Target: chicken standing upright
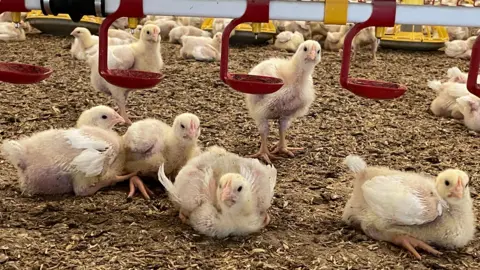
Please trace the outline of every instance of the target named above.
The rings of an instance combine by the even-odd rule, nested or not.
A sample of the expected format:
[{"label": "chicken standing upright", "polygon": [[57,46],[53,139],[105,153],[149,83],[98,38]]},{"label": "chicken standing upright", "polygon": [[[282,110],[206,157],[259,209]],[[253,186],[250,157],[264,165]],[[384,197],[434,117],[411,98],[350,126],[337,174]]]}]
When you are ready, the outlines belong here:
[{"label": "chicken standing upright", "polygon": [[[149,24],[144,26],[141,32],[140,39],[136,42],[129,44],[113,46],[108,48],[108,69],[138,70],[152,72],[160,72],[164,65],[160,49],[160,30],[158,26]],[[119,87],[111,84],[101,77],[98,71],[98,52],[88,59],[91,70],[90,79],[94,88],[107,94],[112,96],[119,108],[119,113],[125,120],[127,124],[131,124],[131,120],[127,117],[126,106],[127,98],[130,91],[135,90]]]},{"label": "chicken standing upright", "polygon": [[176,174],[187,161],[198,154],[200,150],[197,145],[197,141],[200,134],[200,121],[196,115],[188,113],[184,113],[177,116],[171,126],[159,120],[150,118],[134,122],[128,129],[123,137],[127,154],[125,168],[127,172],[138,172],[138,175],[130,178],[130,190],[128,198],[131,198],[134,194],[137,187],[146,199],[150,199],[149,195],[153,195],[152,191],[145,187],[142,181],[138,176],[149,176],[153,178],[157,176],[159,166],[164,162],[166,173],[173,178]]},{"label": "chicken standing upright", "polygon": [[[136,174],[120,175],[123,171],[125,160],[125,155],[121,137],[110,129],[115,123],[124,120],[113,115],[110,119],[103,119],[103,115],[109,114],[109,110],[101,107],[81,114],[82,120],[78,122],[79,128],[61,129],[52,129],[36,133],[31,136],[17,140],[5,140],[1,146],[2,153],[7,160],[14,165],[18,173],[21,191],[27,195],[42,194],[60,194],[73,192],[79,196],[91,195],[102,188],[125,180]],[[105,121],[98,122],[99,117]]]},{"label": "chicken standing upright", "polygon": [[277,170],[272,166],[263,165],[259,160],[241,157],[235,154],[228,152],[223,148],[216,146],[212,146],[198,156],[192,159],[181,169],[173,183],[165,176],[162,165],[158,172],[158,178],[167,191],[172,202],[179,211],[179,216],[182,221],[190,224],[195,230],[212,237],[225,237],[229,235],[243,235],[257,231],[270,223],[270,217],[267,212],[270,207],[273,197],[277,174]]},{"label": "chicken standing upright", "polygon": [[435,179],[430,176],[394,170],[384,167],[369,167],[362,158],[351,154],[344,160],[348,167],[355,175],[353,191],[352,195],[345,207],[342,220],[348,224],[361,229],[366,234],[374,239],[390,242],[403,247],[412,253],[416,258],[422,259],[414,247],[418,247],[433,254],[442,254],[427,243],[447,248],[463,247],[474,237],[475,229],[475,217],[469,189],[469,177],[465,172],[454,169],[448,169],[440,173]]},{"label": "chicken standing upright", "polygon": [[[311,40],[307,40],[300,45],[294,55],[289,59],[273,58],[262,62],[253,68],[249,74],[254,75],[261,75],[281,78],[285,85],[279,90],[271,94],[260,95],[246,94],[246,105],[251,116],[255,121],[261,137],[261,145],[259,151],[250,157],[262,157],[266,162],[271,163],[271,159],[278,158],[272,154],[279,153],[283,153],[292,157],[295,155],[290,151],[301,150],[304,148],[295,148],[287,147],[286,140],[286,132],[292,121],[296,118],[305,115],[308,111],[315,98],[315,93],[312,75],[315,67],[321,60],[321,47],[319,43]],[[280,139],[272,153],[268,150],[267,139],[269,131],[268,119],[273,119],[278,120],[279,124]]]}]

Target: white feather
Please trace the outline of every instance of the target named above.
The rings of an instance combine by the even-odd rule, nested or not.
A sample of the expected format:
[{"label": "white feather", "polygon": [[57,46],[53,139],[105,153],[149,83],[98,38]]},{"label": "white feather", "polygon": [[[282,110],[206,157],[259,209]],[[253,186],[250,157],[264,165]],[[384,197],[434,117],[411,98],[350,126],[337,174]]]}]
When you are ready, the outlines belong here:
[{"label": "white feather", "polygon": [[365,200],[374,213],[384,219],[389,220],[395,223],[403,225],[419,225],[429,221],[430,220],[425,220],[424,213],[426,209],[421,199],[415,191],[402,183],[403,181],[403,177],[398,175],[393,175],[391,176],[377,176],[365,182],[362,186],[363,195]]},{"label": "white feather", "polygon": [[72,129],[64,131],[64,135],[73,148],[78,149],[85,149],[77,156],[76,156],[70,164],[80,171],[84,173],[88,177],[100,175],[103,170],[106,155],[106,151],[109,147],[109,144],[107,142],[100,140],[96,140],[84,135],[80,129]]}]

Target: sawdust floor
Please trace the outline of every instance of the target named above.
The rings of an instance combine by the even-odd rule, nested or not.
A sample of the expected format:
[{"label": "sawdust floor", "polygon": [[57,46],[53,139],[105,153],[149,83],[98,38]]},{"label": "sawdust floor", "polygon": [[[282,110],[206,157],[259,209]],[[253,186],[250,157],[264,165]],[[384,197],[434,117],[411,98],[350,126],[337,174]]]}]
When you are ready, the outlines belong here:
[{"label": "sawdust floor", "polygon": [[[372,64],[368,50],[361,53],[352,69],[353,75],[405,83],[410,89],[401,99],[390,101],[377,101],[360,98],[339,87],[338,83],[341,60],[335,52],[324,52],[321,64],[316,68],[314,78],[317,97],[307,116],[294,122],[287,135],[292,145],[306,148],[305,152],[292,159],[284,159],[274,163],[279,172],[274,205],[271,210],[272,223],[260,233],[243,238],[212,240],[197,234],[188,226],[181,223],[158,183],[149,182],[157,195],[150,203],[138,196],[131,202],[126,202],[127,184],[102,190],[94,196],[86,198],[68,196],[25,198],[19,193],[15,170],[6,162],[0,159],[0,269],[6,269],[185,269],[334,269],[478,269],[480,244],[478,238],[465,248],[457,251],[447,251],[439,258],[427,255],[419,262],[402,250],[389,244],[372,241],[362,234],[346,227],[340,221],[341,213],[351,191],[351,179],[341,162],[346,155],[353,153],[361,155],[372,165],[387,165],[397,169],[420,171],[435,174],[448,167],[458,167],[467,171],[473,178],[473,190],[479,190],[479,135],[469,131],[458,121],[434,117],[429,111],[429,105],[435,94],[426,87],[426,80],[443,77],[448,67],[457,66],[467,71],[468,61],[448,59],[440,52],[404,52],[384,50],[379,51],[380,61]],[[17,61],[52,66],[56,71],[47,81],[33,85],[0,85],[0,139],[14,138],[50,128],[71,127],[81,111],[97,104],[113,105],[112,101],[103,94],[93,90],[89,83],[89,71],[85,64],[70,57],[69,48],[72,39],[34,35],[29,35],[27,42],[3,44],[0,48],[1,61]],[[245,108],[243,97],[219,82],[219,63],[201,63],[177,59],[179,45],[164,44],[162,50],[166,65],[164,81],[154,89],[132,93],[129,100],[129,112],[133,120],[153,116],[171,123],[176,114],[192,112],[200,116],[203,129],[200,139],[204,146],[218,144],[235,153],[246,155],[258,151],[259,135]],[[245,72],[263,59],[277,55],[288,56],[286,52],[277,52],[269,47],[232,48],[230,70]],[[278,128],[272,125],[271,143],[277,140]],[[476,209],[480,207],[478,193],[473,191]]]}]

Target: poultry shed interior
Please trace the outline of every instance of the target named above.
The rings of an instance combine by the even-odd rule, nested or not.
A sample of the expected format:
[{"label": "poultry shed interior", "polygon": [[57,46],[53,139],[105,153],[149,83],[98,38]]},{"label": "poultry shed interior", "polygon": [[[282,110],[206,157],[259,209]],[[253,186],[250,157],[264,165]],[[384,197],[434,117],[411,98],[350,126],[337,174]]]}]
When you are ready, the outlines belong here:
[{"label": "poultry shed interior", "polygon": [[[480,147],[480,76],[477,71],[480,61],[480,10],[480,0],[406,0],[339,1],[201,0],[179,0],[157,15],[167,0],[142,0],[116,0],[90,0],[80,9],[78,1],[44,0],[0,0],[0,173],[0,269],[480,269],[480,162],[477,157]],[[415,7],[437,14],[451,14],[437,19],[419,17]],[[379,7],[368,24],[362,24],[370,13],[366,6]],[[236,8],[245,6],[251,13],[236,21],[243,13]],[[383,11],[396,13],[396,17],[376,16]],[[320,22],[310,18],[321,9]],[[124,10],[111,16],[119,4]],[[246,41],[228,45],[229,39]],[[337,7],[348,7],[348,15]]]}]

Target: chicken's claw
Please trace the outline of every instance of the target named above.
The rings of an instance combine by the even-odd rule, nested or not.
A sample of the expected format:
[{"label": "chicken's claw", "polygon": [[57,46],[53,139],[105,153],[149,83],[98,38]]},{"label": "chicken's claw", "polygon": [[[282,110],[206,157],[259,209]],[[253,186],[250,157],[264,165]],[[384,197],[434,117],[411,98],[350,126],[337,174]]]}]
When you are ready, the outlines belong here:
[{"label": "chicken's claw", "polygon": [[131,199],[134,195],[136,190],[136,188],[138,188],[145,199],[150,200],[150,196],[153,196],[154,194],[149,188],[145,186],[141,179],[137,176],[134,176],[130,178],[130,185],[129,183],[130,190],[127,199]]},{"label": "chicken's claw", "polygon": [[126,180],[136,175],[137,173],[138,172],[134,172],[126,175],[115,176],[115,179],[117,182]]},{"label": "chicken's claw", "polygon": [[289,156],[290,157],[295,157],[295,154],[291,151],[301,151],[305,149],[303,148],[297,148],[284,146],[280,146],[279,143],[277,143],[270,150],[272,154],[276,154],[277,153],[281,154],[285,154]]},{"label": "chicken's claw", "polygon": [[251,155],[246,156],[249,158],[261,158],[266,162],[269,164],[272,164],[271,160],[275,160],[281,158],[279,157],[274,155],[268,151],[268,149],[264,150],[260,150],[256,153]]},{"label": "chicken's claw", "polygon": [[429,245],[422,241],[412,237],[405,235],[400,235],[402,236],[398,236],[394,237],[392,242],[398,245],[403,247],[413,254],[417,259],[421,260],[421,258],[420,254],[416,251],[416,247],[423,249],[423,250],[435,255],[441,255],[442,253],[438,251]]}]

